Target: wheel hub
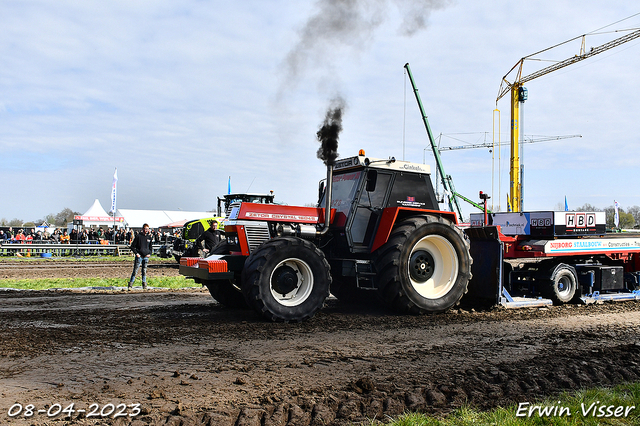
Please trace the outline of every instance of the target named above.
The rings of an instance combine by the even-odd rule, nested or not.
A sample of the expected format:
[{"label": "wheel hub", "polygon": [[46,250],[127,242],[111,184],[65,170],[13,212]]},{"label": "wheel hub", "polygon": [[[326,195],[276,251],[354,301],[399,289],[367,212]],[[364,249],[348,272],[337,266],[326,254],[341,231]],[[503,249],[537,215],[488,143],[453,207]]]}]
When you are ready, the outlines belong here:
[{"label": "wheel hub", "polygon": [[296,270],[289,266],[285,265],[277,269],[274,274],[272,280],[272,286],[273,290],[279,294],[284,295],[288,294],[294,290],[298,287],[298,274]]},{"label": "wheel hub", "polygon": [[435,267],[434,257],[428,252],[424,250],[417,250],[412,255],[409,264],[409,272],[412,279],[419,283],[423,283],[430,279],[433,275]]}]

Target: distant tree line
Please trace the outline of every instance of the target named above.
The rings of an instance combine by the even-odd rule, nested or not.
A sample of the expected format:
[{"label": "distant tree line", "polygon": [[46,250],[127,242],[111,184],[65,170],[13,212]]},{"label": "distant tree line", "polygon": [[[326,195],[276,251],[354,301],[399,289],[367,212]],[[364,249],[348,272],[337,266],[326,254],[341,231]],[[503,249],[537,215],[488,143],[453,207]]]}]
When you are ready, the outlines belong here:
[{"label": "distant tree line", "polygon": [[82,213],[75,212],[69,208],[65,208],[56,214],[51,213],[44,217],[45,218],[32,221],[25,221],[15,218],[11,220],[4,218],[0,219],[0,226],[8,226],[17,227],[28,226],[30,227],[39,225],[45,221],[51,225],[54,225],[58,227],[63,227],[67,225],[67,223],[72,222],[75,215],[79,215]]}]

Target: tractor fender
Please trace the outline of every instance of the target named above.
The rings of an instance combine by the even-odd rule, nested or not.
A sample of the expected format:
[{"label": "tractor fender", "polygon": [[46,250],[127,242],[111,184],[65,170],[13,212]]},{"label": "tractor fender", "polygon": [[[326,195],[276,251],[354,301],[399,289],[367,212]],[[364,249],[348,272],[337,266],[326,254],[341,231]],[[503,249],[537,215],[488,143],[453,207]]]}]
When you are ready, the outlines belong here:
[{"label": "tractor fender", "polygon": [[427,214],[434,216],[438,216],[446,218],[456,225],[458,224],[457,216],[454,212],[433,210],[429,210],[405,207],[390,207],[384,209],[376,233],[371,250],[373,252],[382,246],[387,242],[396,223],[409,217]]}]

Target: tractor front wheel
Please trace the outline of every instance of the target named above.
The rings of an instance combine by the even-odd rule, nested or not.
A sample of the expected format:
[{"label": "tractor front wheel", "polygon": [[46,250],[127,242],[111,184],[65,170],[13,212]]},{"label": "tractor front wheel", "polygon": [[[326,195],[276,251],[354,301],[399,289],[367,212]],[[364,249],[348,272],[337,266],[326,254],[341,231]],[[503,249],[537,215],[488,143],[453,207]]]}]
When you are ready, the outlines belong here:
[{"label": "tractor front wheel", "polygon": [[285,237],[270,240],[259,247],[247,258],[243,272],[243,282],[242,289],[247,303],[260,314],[272,321],[301,321],[312,317],[323,305],[328,296],[331,282],[330,267],[323,253],[311,242],[296,237]]},{"label": "tractor front wheel", "polygon": [[211,295],[216,301],[225,306],[230,308],[247,309],[248,306],[240,288],[236,286],[235,280],[208,280],[204,282],[207,287]]}]

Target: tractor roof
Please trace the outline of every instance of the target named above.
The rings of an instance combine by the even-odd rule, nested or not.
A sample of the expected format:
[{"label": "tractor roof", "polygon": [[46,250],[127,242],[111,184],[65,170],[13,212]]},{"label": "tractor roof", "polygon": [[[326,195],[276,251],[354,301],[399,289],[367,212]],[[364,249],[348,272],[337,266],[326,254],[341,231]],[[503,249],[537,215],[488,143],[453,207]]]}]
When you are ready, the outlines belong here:
[{"label": "tractor roof", "polygon": [[397,160],[393,157],[386,159],[380,159],[367,157],[363,155],[351,157],[336,160],[333,170],[338,171],[364,167],[385,170],[430,174],[430,165],[415,163]]}]

